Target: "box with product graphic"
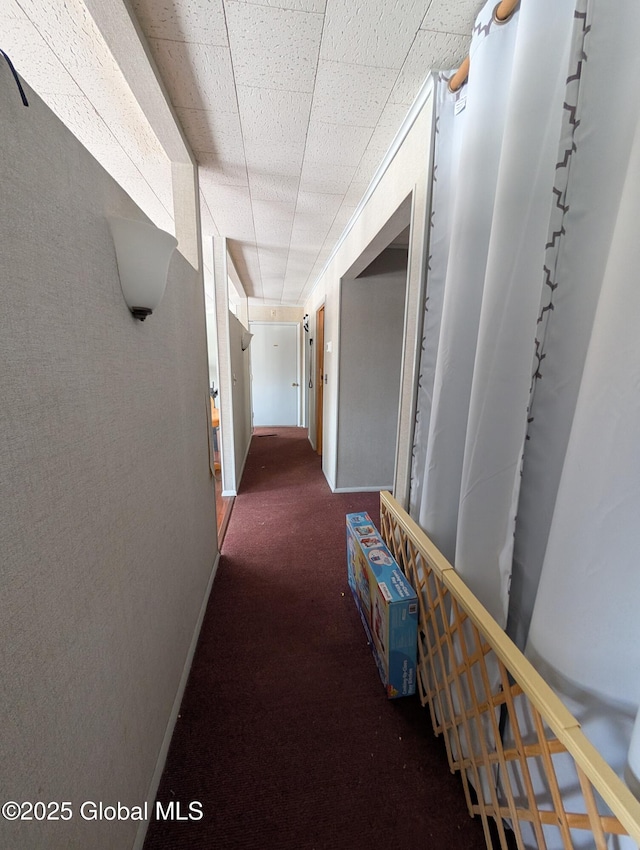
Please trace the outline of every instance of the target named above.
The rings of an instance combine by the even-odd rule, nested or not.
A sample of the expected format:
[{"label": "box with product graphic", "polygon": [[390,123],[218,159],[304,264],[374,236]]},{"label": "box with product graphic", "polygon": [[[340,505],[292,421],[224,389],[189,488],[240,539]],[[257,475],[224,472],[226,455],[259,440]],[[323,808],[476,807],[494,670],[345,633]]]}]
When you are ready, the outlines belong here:
[{"label": "box with product graphic", "polygon": [[415,694],[418,604],[416,594],[399,567],[367,513],[346,515],[348,581],[363,623],[382,680],[389,698]]}]

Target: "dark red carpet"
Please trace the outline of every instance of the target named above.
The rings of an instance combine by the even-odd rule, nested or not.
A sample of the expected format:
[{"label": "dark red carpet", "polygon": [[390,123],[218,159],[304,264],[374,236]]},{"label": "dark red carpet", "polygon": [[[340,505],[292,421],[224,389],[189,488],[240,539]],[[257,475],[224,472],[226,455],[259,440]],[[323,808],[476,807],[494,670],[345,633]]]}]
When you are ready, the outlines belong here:
[{"label": "dark red carpet", "polygon": [[204,817],[198,821],[150,821],[145,850],[204,848],[227,850],[355,850],[363,848],[461,848],[473,850],[485,847],[480,821],[468,817],[459,778],[449,773],[443,742],[432,735],[428,715],[415,698],[387,701],[346,580],[345,513],[367,510],[378,524],[378,494],[331,494],[304,429],[262,429],[253,438],[245,471],[223,545],[222,556],[158,796],[161,802],[180,801],[183,814],[191,801],[201,801]]}]

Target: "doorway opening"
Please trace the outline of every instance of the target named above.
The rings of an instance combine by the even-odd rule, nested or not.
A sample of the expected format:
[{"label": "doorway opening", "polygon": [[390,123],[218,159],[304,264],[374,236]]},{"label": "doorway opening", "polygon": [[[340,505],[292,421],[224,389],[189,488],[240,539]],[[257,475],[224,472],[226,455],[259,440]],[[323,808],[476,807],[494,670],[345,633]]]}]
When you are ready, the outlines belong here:
[{"label": "doorway opening", "polygon": [[405,336],[412,198],[408,197],[342,279],[340,305],[337,455],[335,487],[337,491],[394,489],[399,435],[399,420]]},{"label": "doorway opening", "polygon": [[322,456],[323,446],[323,410],[324,388],[325,377],[324,368],[324,304],[317,310],[316,317],[316,355],[315,378],[316,393],[315,406],[316,442],[316,451],[318,455]]}]

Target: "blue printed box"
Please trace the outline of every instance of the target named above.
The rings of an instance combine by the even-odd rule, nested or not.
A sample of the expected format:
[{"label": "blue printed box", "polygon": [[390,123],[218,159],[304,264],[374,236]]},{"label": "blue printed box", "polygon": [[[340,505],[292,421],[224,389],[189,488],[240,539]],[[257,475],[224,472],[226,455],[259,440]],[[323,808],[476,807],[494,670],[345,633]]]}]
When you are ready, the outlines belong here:
[{"label": "blue printed box", "polygon": [[346,515],[348,580],[368,638],[383,683],[390,699],[415,694],[418,604],[416,595],[366,512]]}]

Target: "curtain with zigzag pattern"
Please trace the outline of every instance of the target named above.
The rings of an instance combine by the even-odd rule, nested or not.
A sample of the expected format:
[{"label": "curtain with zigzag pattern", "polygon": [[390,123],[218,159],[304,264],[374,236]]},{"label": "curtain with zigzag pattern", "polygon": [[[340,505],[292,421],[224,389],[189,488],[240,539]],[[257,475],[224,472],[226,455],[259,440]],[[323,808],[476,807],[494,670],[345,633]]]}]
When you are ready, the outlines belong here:
[{"label": "curtain with zigzag pattern", "polygon": [[640,334],[637,329],[640,315],[640,240],[635,232],[640,215],[640,102],[634,82],[640,71],[640,3],[623,0],[614,7],[602,0],[523,0],[515,14],[503,25],[492,18],[495,1],[482,9],[473,32],[468,83],[455,94],[447,90],[451,73],[440,74],[435,86],[434,176],[423,339],[411,477],[410,511],[489,610],[554,685],[603,754],[621,774],[640,770],[640,731],[636,731],[638,754],[626,761],[640,695],[640,522]]}]

